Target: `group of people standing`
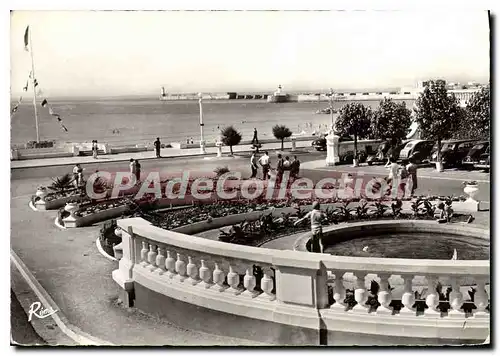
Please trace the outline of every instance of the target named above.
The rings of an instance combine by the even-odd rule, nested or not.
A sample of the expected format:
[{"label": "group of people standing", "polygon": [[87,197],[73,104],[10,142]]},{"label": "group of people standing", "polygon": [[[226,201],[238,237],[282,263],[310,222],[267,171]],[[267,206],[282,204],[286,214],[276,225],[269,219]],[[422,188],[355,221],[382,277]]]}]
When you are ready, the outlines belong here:
[{"label": "group of people standing", "polygon": [[389,169],[389,173],[386,180],[390,185],[395,179],[399,179],[402,181],[399,187],[405,195],[406,183],[410,180],[411,185],[411,189],[410,196],[414,195],[415,191],[418,187],[417,172],[418,167],[413,158],[411,158],[408,160],[403,160],[401,166],[399,165],[394,157],[391,157],[385,167]]},{"label": "group of people standing", "polygon": [[[290,171],[290,177],[297,178],[299,174],[300,168],[300,162],[295,155],[293,161],[290,160],[289,156],[285,156],[285,158],[279,153],[277,157],[278,159],[276,169],[277,182],[281,182],[282,177],[285,171]],[[257,178],[258,168],[259,170],[259,164],[262,168],[262,179],[266,180],[270,178],[270,172],[272,168],[270,158],[268,153],[266,150],[260,158],[257,156],[257,152],[253,151],[250,162],[252,173],[250,178]]]}]

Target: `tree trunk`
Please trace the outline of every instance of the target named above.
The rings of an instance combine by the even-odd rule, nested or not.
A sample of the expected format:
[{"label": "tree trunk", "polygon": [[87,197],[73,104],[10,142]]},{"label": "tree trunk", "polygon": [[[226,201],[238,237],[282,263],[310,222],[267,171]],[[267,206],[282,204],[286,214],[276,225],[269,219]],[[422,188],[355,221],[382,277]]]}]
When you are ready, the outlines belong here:
[{"label": "tree trunk", "polygon": [[441,140],[442,139],[438,138],[437,143],[437,156],[436,158],[437,162],[441,162],[441,149],[442,143],[441,145]]},{"label": "tree trunk", "polygon": [[284,148],[284,139],[281,139],[281,149],[283,152]]},{"label": "tree trunk", "polygon": [[357,153],[357,136],[355,133],[354,138],[354,159],[357,159],[358,154]]},{"label": "tree trunk", "polygon": [[230,145],[230,154],[233,155],[232,145]]}]

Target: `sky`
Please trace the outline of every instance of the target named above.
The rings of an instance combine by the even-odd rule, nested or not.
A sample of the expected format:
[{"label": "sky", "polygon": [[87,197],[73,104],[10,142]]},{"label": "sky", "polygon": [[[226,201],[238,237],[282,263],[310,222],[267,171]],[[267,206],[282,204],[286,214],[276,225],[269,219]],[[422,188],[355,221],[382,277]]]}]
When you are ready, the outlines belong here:
[{"label": "sky", "polygon": [[30,25],[36,77],[45,96],[85,96],[158,95],[161,85],[169,92],[273,91],[279,83],[288,91],[308,90],[392,88],[415,85],[416,81],[439,77],[452,81],[472,81],[487,82],[489,78],[489,25],[487,12],[477,10],[436,12],[422,11],[328,11],[321,12],[263,11],[248,12],[218,11],[47,11],[15,11],[11,13],[11,91],[14,96],[20,94],[31,69],[30,53],[24,50],[23,36],[26,26]]}]

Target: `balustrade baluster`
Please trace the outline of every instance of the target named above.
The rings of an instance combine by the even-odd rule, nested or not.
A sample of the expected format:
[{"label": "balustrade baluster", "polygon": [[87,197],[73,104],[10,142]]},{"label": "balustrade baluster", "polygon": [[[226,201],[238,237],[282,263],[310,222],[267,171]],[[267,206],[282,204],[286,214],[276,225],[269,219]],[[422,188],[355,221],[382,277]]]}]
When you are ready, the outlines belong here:
[{"label": "balustrade baluster", "polygon": [[392,315],[393,311],[393,308],[389,306],[392,300],[392,294],[389,288],[389,284],[388,280],[390,276],[389,274],[379,274],[380,280],[380,288],[377,296],[378,301],[381,305],[377,308],[376,313],[379,314]]},{"label": "balustrade baluster", "polygon": [[229,268],[229,272],[227,276],[227,282],[230,286],[229,290],[234,293],[236,294],[240,294],[242,292],[241,291],[238,287],[240,280],[239,274],[234,271],[232,266],[230,264]]},{"label": "balustrade baluster", "polygon": [[206,266],[206,262],[203,260],[201,260],[201,266],[199,269],[199,274],[200,278],[202,281],[202,283],[200,283],[200,286],[203,286],[205,288],[210,288],[212,284],[210,282],[211,276],[210,269]]},{"label": "balustrade baluster", "polygon": [[403,275],[404,283],[404,292],[401,301],[404,307],[400,311],[400,315],[416,315],[416,309],[412,307],[415,303],[415,296],[412,289],[412,285],[413,275]]},{"label": "balustrade baluster", "polygon": [[451,286],[452,290],[449,296],[450,309],[448,311],[448,317],[465,318],[465,312],[461,309],[463,304],[463,296],[459,286],[457,277],[451,277]]},{"label": "balustrade baluster", "polygon": [[142,248],[140,252],[140,256],[141,260],[140,265],[144,267],[146,267],[148,264],[148,251],[149,253],[148,245],[146,241],[142,241]]},{"label": "balustrade baluster", "polygon": [[357,277],[355,292],[354,290],[354,296],[357,303],[353,308],[352,311],[362,313],[366,313],[369,311],[369,307],[365,304],[368,298],[368,293],[366,289],[365,282],[365,273],[357,272],[353,274]]},{"label": "balustrade baluster", "polygon": [[156,256],[157,258],[156,246],[152,244],[150,244],[149,247],[149,251],[147,255],[147,258],[150,265],[150,271],[154,271],[156,268]]},{"label": "balustrade baluster", "polygon": [[333,294],[333,298],[335,302],[331,307],[331,309],[333,309],[341,311],[345,311],[347,307],[345,303],[344,302],[346,295],[346,291],[343,282],[343,277],[345,273],[345,271],[335,271],[334,273],[335,277]]},{"label": "balustrade baluster", "polygon": [[271,270],[267,268],[265,270],[263,267],[263,272],[264,274],[260,282],[260,286],[263,291],[263,293],[258,297],[260,298],[271,301],[275,300],[276,298],[275,294],[271,293],[274,287],[274,283],[272,278],[271,277]]},{"label": "balustrade baluster", "polygon": [[442,313],[438,310],[439,302],[439,296],[436,290],[437,277],[433,276],[427,276],[428,287],[428,294],[426,298],[425,302],[428,307],[424,312],[425,317],[440,317]]},{"label": "balustrade baluster", "polygon": [[225,274],[219,267],[218,263],[215,263],[215,268],[213,272],[213,281],[216,285],[215,286],[216,290],[220,292],[224,291],[227,288],[224,286]]},{"label": "balustrade baluster", "polygon": [[180,253],[177,253],[177,259],[175,263],[175,268],[176,274],[177,272],[176,278],[178,281],[183,282],[186,278],[186,265],[184,261],[182,261]]},{"label": "balustrade baluster", "polygon": [[188,256],[188,262],[186,270],[189,278],[188,277],[188,282],[193,285],[195,285],[200,282],[199,281],[197,278],[198,274],[198,269],[196,265],[197,264],[194,264],[192,257]]},{"label": "balustrade baluster", "polygon": [[246,273],[243,279],[243,283],[245,288],[245,291],[241,294],[252,298],[256,297],[259,293],[256,291],[254,289],[256,285],[256,279],[254,275],[253,274],[253,268],[249,266],[246,270]]},{"label": "balustrade baluster", "polygon": [[489,317],[490,314],[487,312],[485,310],[488,305],[488,296],[485,289],[485,285],[486,281],[483,279],[478,279],[477,282],[476,292],[474,296],[474,303],[476,308],[473,312],[475,317],[480,318]]},{"label": "balustrade baluster", "polygon": [[158,254],[156,257],[156,264],[157,268],[156,268],[155,272],[161,275],[165,272],[166,268],[165,267],[165,263],[166,259],[164,253],[164,248],[159,246],[158,249]]},{"label": "balustrade baluster", "polygon": [[172,256],[172,252],[169,250],[167,250],[167,257],[165,261],[165,265],[167,270],[168,270],[167,276],[170,278],[174,278],[173,277],[176,273],[176,269],[175,265],[176,261],[175,260]]}]

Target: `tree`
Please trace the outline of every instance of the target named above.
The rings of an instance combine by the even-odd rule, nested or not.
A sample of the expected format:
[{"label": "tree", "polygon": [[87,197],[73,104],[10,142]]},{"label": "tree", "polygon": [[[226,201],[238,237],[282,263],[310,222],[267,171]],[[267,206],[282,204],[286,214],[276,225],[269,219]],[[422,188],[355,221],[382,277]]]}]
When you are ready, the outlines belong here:
[{"label": "tree", "polygon": [[290,129],[284,125],[275,125],[272,129],[274,137],[279,140],[281,140],[281,150],[285,149],[284,148],[284,140],[292,135],[292,133]]},{"label": "tree", "polygon": [[357,140],[367,137],[370,133],[370,127],[372,112],[370,108],[360,103],[348,103],[341,108],[335,126],[336,131],[342,136],[350,136],[354,137],[354,157],[356,160],[358,156],[357,145]]},{"label": "tree", "polygon": [[490,102],[490,85],[484,87],[478,92],[474,93],[467,105],[466,125],[461,125],[469,128],[468,132],[471,132],[471,137],[475,138],[486,139],[490,139],[490,123],[491,119]]},{"label": "tree", "polygon": [[405,139],[409,132],[412,121],[411,114],[411,110],[407,108],[405,102],[397,103],[389,98],[385,98],[380,102],[378,107],[373,114],[371,122],[371,129],[374,139],[390,140],[393,145],[396,145],[400,143]]},{"label": "tree", "polygon": [[222,141],[224,145],[226,145],[230,147],[231,156],[233,153],[232,146],[238,145],[242,139],[242,135],[232,126],[228,126],[221,130]]},{"label": "tree", "polygon": [[430,80],[425,87],[423,92],[419,96],[416,101],[416,106],[415,110],[417,122],[421,131],[422,138],[437,141],[437,161],[441,163],[441,142],[451,137],[454,131],[462,121],[463,115],[463,111],[460,107],[458,99],[452,94],[448,94],[446,87],[445,82],[441,80],[434,81]]}]

